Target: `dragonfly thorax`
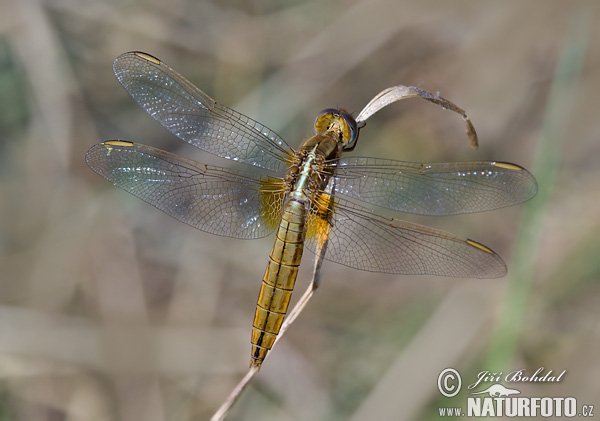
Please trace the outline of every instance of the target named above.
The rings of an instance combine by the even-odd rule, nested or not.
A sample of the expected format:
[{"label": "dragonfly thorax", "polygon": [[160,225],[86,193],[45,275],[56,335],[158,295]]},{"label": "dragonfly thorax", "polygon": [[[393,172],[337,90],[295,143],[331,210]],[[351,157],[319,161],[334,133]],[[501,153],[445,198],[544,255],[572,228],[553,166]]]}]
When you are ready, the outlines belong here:
[{"label": "dragonfly thorax", "polygon": [[330,132],[322,134],[317,134],[305,141],[296,153],[291,167],[286,176],[285,183],[288,195],[295,196],[311,199],[312,193],[319,191],[325,187],[330,176],[331,172],[325,164],[325,161],[340,158],[342,151],[342,146]]}]

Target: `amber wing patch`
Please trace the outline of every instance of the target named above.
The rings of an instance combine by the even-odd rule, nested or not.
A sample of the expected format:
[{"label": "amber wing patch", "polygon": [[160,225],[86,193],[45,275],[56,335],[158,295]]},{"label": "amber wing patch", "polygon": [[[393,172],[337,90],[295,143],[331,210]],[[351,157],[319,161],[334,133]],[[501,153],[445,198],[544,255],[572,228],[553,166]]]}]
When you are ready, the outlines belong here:
[{"label": "amber wing patch", "polygon": [[261,181],[261,186],[260,191],[261,195],[260,200],[260,213],[262,216],[263,221],[269,229],[275,229],[280,222],[282,212],[283,202],[285,195],[285,186],[283,180],[270,177]]}]

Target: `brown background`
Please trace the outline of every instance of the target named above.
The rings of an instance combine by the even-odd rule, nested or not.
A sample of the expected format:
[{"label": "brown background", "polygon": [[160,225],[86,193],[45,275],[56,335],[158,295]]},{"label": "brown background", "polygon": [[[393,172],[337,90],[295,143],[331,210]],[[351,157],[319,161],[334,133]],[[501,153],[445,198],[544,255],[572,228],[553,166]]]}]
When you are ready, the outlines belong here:
[{"label": "brown background", "polygon": [[[437,419],[438,406],[465,406],[467,390],[451,401],[437,391],[437,374],[450,365],[461,372],[464,387],[484,370],[568,371],[559,384],[508,384],[526,396],[572,396],[599,409],[600,289],[600,161],[600,69],[598,9],[593,1],[410,1],[258,2],[7,0],[0,4],[0,419],[133,420],[206,420],[245,372],[249,359],[250,327],[259,286],[273,238],[245,241],[212,236],[187,227],[98,178],[84,163],[85,150],[102,139],[126,139],[177,152],[196,159],[213,160],[166,132],[129,98],[112,75],[112,60],[125,51],[142,50],[161,58],[217,100],[271,127],[296,147],[311,132],[314,116],[323,108],[341,106],[357,113],[377,91],[396,84],[416,85],[440,94],[467,110],[479,133],[481,149],[470,151],[460,117],[417,99],[393,105],[369,120],[354,154],[415,161],[504,160],[527,166],[537,177],[541,193],[526,205],[480,214],[444,218],[401,217],[473,238],[495,249],[509,264],[509,276],[498,281],[379,275],[325,263],[322,287],[229,415],[231,419],[254,420]],[[307,285],[313,256],[307,252],[299,279],[299,291]]]}]

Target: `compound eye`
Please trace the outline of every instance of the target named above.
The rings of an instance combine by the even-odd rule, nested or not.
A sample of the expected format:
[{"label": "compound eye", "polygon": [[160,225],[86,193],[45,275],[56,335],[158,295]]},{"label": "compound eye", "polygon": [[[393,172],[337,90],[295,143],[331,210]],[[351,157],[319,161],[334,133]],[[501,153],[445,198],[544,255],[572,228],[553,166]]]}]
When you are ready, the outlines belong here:
[{"label": "compound eye", "polygon": [[330,108],[321,111],[318,115],[316,119],[314,124],[316,129],[318,133],[324,133],[332,127],[332,123],[336,118],[337,113],[338,115],[338,110]]},{"label": "compound eye", "polygon": [[346,124],[348,132],[344,134],[344,139],[345,141],[343,149],[348,150],[353,149],[356,143],[358,136],[358,129],[357,124],[354,118],[347,112],[341,111],[340,114],[344,120]]}]

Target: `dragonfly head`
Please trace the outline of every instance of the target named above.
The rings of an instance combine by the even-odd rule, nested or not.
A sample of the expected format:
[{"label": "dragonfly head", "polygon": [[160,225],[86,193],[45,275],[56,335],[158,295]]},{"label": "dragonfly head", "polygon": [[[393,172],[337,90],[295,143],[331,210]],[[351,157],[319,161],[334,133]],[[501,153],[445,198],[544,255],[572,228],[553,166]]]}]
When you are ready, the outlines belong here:
[{"label": "dragonfly head", "polygon": [[319,134],[329,132],[333,132],[336,136],[341,144],[343,150],[351,150],[355,148],[358,135],[358,127],[354,118],[344,109],[333,109],[329,108],[320,112],[315,121],[315,128]]}]

